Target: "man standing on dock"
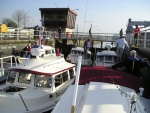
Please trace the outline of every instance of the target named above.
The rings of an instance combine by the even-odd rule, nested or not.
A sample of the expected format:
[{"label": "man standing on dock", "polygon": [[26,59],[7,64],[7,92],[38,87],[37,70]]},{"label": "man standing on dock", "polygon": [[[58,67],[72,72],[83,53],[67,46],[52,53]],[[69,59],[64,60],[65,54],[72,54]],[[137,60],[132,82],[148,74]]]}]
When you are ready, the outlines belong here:
[{"label": "man standing on dock", "polygon": [[60,39],[61,37],[61,35],[62,31],[61,26],[58,30],[59,36]]},{"label": "man standing on dock", "polygon": [[92,35],[91,31],[92,25],[89,30],[89,38],[92,39]]},{"label": "man standing on dock", "polygon": [[140,27],[139,29],[138,25],[135,25],[136,27],[133,32],[134,32],[134,44],[137,45],[137,40],[139,36],[140,32]]},{"label": "man standing on dock", "polygon": [[120,34],[120,38],[123,37],[123,29],[121,29],[119,33]]}]

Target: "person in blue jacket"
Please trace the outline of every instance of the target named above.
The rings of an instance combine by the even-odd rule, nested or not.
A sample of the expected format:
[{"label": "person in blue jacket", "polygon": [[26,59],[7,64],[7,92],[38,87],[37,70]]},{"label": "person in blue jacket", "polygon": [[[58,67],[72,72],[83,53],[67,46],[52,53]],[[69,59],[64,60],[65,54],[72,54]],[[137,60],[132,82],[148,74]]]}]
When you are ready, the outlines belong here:
[{"label": "person in blue jacket", "polygon": [[133,49],[130,53],[130,56],[128,57],[123,61],[118,63],[111,66],[113,69],[124,67],[125,67],[127,71],[138,76],[139,76],[139,69],[142,68],[143,68],[148,65],[147,62],[142,62],[137,56],[137,52],[134,50]]},{"label": "person in blue jacket", "polygon": [[31,47],[34,48],[41,48],[41,45],[37,42],[39,41],[35,41],[35,44]]}]

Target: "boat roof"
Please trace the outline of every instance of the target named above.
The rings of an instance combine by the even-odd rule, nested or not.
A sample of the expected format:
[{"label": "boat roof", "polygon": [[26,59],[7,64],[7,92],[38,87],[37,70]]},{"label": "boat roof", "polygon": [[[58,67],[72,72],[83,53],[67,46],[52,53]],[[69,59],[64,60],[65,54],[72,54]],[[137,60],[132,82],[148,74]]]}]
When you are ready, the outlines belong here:
[{"label": "boat roof", "polygon": [[72,50],[80,51],[84,52],[84,48],[80,47],[74,47],[76,48],[72,48]]},{"label": "boat roof", "polygon": [[47,50],[56,49],[50,46],[48,46],[42,45],[43,50],[44,49]]},{"label": "boat roof", "polygon": [[[71,49],[74,51],[79,51],[84,52],[84,48],[82,47],[76,47]],[[87,51],[88,54],[91,54],[91,51]]]},{"label": "boat roof", "polygon": [[97,52],[97,55],[100,56],[117,56],[115,52],[114,51],[110,51],[106,50],[106,51]]},{"label": "boat roof", "polygon": [[27,59],[27,60],[20,64],[15,67],[10,67],[9,70],[25,71],[28,72],[38,74],[42,74],[51,76],[52,75],[68,69],[76,66],[74,65],[76,64],[72,64],[65,61],[63,57],[49,56],[48,57],[44,57],[36,58]]},{"label": "boat roof", "polygon": [[[78,88],[75,111],[77,113],[127,113],[127,112],[129,109],[129,96],[126,95],[127,93],[129,95],[133,92],[135,93],[135,91],[129,88],[113,84],[101,82],[90,82],[90,84],[88,85],[79,85]],[[74,85],[73,85],[69,87],[52,112],[53,113],[70,113],[72,102],[73,101]],[[139,113],[140,111],[142,112],[144,111],[144,107],[142,106],[143,107],[139,107],[135,110]],[[121,92],[125,92],[126,94],[121,94],[123,93]],[[139,105],[142,103],[138,103]],[[67,99],[68,101],[65,100]]]}]

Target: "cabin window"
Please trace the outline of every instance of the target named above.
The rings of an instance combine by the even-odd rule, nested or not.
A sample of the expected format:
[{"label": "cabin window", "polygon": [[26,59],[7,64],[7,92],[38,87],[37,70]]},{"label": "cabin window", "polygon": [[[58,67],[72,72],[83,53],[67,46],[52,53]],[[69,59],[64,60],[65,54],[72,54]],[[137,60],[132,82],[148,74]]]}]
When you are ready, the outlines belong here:
[{"label": "cabin window", "polygon": [[44,52],[47,54],[45,55],[50,54],[51,54],[51,51],[48,50]]},{"label": "cabin window", "polygon": [[70,78],[70,79],[74,78],[74,76],[75,74],[73,69],[71,69],[69,70]]},{"label": "cabin window", "polygon": [[55,54],[55,50],[53,48],[52,53],[53,54]]},{"label": "cabin window", "polygon": [[97,60],[103,61],[103,56],[99,56],[98,55]]},{"label": "cabin window", "polygon": [[58,74],[60,75],[56,75],[55,78],[55,87],[56,87],[62,84],[63,81],[62,74]]},{"label": "cabin window", "polygon": [[37,88],[38,87],[51,88],[52,86],[52,81],[51,77],[43,75],[36,75],[35,77],[34,84]]},{"label": "cabin window", "polygon": [[74,51],[74,54],[77,54],[77,51]]},{"label": "cabin window", "polygon": [[112,61],[112,56],[105,56],[105,60],[110,61]]},{"label": "cabin window", "polygon": [[30,84],[31,82],[32,74],[30,73],[26,73],[20,72],[18,77],[18,81],[19,83],[23,83]]},{"label": "cabin window", "polygon": [[72,54],[74,54],[74,51],[71,51]]},{"label": "cabin window", "polygon": [[20,72],[13,71],[12,70],[9,74],[7,81],[8,82],[14,83],[16,75],[20,74],[18,73]]},{"label": "cabin window", "polygon": [[63,73],[62,74],[63,82],[69,81],[68,80],[68,72],[67,71]]},{"label": "cabin window", "polygon": [[117,57],[115,55],[114,60],[114,62],[117,62]]}]

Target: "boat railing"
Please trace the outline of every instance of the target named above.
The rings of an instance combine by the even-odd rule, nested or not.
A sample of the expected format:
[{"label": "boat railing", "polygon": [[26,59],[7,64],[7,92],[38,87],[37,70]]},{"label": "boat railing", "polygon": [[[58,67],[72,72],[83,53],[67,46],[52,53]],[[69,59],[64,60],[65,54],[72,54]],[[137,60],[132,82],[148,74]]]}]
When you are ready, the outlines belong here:
[{"label": "boat railing", "polygon": [[9,67],[13,66],[17,66],[17,62],[16,57],[12,55],[13,56],[1,57],[0,60],[0,76],[4,75],[5,72]]}]

